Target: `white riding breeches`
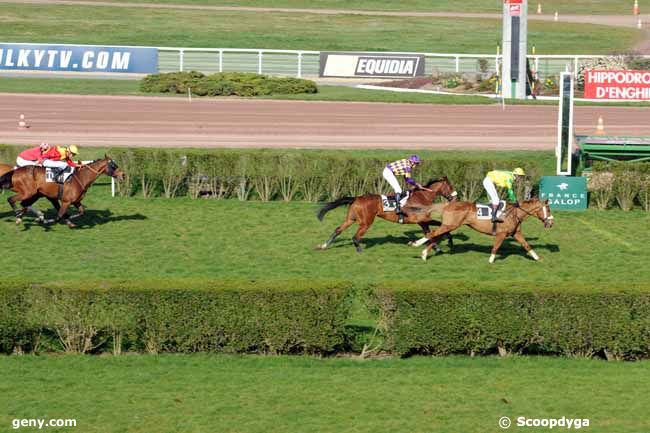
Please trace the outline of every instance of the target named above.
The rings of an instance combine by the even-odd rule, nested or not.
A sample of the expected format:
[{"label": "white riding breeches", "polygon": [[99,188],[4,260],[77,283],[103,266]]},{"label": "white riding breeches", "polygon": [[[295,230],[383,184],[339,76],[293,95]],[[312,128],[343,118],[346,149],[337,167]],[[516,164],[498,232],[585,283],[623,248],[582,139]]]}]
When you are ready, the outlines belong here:
[{"label": "white riding breeches", "polygon": [[45,161],[44,159],[43,165],[44,167],[53,168],[63,169],[67,167],[68,165],[66,161],[58,161],[46,159]]},{"label": "white riding breeches", "polygon": [[493,182],[489,177],[485,177],[483,181],[483,185],[489,197],[490,201],[490,203],[494,206],[499,204],[499,197],[495,186]]},{"label": "white riding breeches", "polygon": [[386,181],[388,182],[395,192],[395,193],[400,194],[402,193],[402,189],[398,180],[395,176],[393,172],[387,167],[385,167],[383,172],[383,176]]},{"label": "white riding breeches", "polygon": [[36,161],[32,161],[26,160],[20,157],[17,157],[16,162],[17,167],[32,166],[38,165]]}]

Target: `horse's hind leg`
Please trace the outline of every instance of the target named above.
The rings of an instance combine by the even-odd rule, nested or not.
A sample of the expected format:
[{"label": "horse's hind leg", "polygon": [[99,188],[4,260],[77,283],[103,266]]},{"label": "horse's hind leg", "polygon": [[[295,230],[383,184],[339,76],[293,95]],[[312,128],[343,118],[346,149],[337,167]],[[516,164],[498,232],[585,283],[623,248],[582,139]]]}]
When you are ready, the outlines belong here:
[{"label": "horse's hind leg", "polygon": [[363,250],[361,246],[361,240],[362,236],[366,233],[370,226],[369,224],[361,224],[352,239],[356,249],[357,253],[361,253]]},{"label": "horse's hind leg", "polygon": [[17,225],[21,223],[22,222],[22,218],[26,210],[27,209],[23,208],[19,209],[16,205],[16,202],[20,202],[24,201],[20,194],[15,194],[17,195],[12,196],[7,199],[8,202],[11,206],[15,214],[16,218],[16,223]]},{"label": "horse's hind leg", "polygon": [[355,221],[351,210],[349,210],[345,221],[340,225],[336,228],[328,240],[324,243],[317,246],[316,249],[323,250],[327,249],[335,240],[342,232],[352,225]]}]

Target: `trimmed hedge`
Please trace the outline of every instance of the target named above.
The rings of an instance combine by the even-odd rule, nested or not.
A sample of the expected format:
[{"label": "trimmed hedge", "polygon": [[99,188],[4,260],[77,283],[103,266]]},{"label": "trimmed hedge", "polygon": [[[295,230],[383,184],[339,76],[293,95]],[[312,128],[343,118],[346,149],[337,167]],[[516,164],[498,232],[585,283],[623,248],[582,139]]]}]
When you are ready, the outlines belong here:
[{"label": "trimmed hedge", "polygon": [[295,78],[274,77],[252,73],[243,73],[233,72],[212,74],[207,76],[200,72],[191,71],[189,72],[179,72],[155,74],[149,75],[142,79],[140,86],[140,91],[148,93],[165,93],[188,94],[188,88],[193,95],[202,96],[240,96],[245,97],[287,94],[318,93],[317,85],[313,81]]},{"label": "trimmed hedge", "polygon": [[[118,193],[123,196],[140,195],[145,197],[158,196],[172,197],[180,195],[186,195],[194,198],[201,197],[291,201],[300,200],[314,202],[337,199],[348,195],[355,196],[367,193],[384,193],[390,190],[381,175],[387,161],[408,155],[402,152],[393,155],[372,157],[367,153],[338,151],[333,152],[245,150],[147,149],[134,149],[114,148],[109,153],[126,173],[127,179],[118,186]],[[461,152],[457,158],[438,158],[435,152],[420,153],[425,156],[422,166],[417,169],[416,176],[422,183],[434,178],[447,175],[462,199],[473,201],[484,195],[482,181],[487,171],[497,168],[512,168],[522,165],[530,176],[530,185],[536,185],[544,171],[546,161],[536,154],[524,159],[512,157],[483,157],[465,156]]]},{"label": "trimmed hedge", "polygon": [[386,349],[399,355],[424,354],[442,355],[457,354],[481,355],[498,353],[535,354],[547,354],[584,357],[601,356],[611,359],[629,359],[648,358],[650,354],[650,291],[641,292],[578,290],[558,291],[554,290],[486,289],[474,289],[416,288],[402,291],[380,286],[373,295],[383,317]]},{"label": "trimmed hedge", "polygon": [[597,208],[602,209],[612,208],[616,205],[624,211],[628,211],[638,205],[646,211],[650,211],[650,162],[635,163],[613,162],[609,163],[601,162],[594,162],[588,184],[592,205]]},{"label": "trimmed hedge", "polygon": [[312,353],[325,354],[345,349],[345,323],[349,315],[352,288],[349,284],[295,281],[274,283],[197,282],[192,289],[190,283],[138,283],[82,288],[14,284],[0,286],[0,352],[4,353],[49,350],[77,353],[91,353],[109,350],[119,354],[122,349],[151,353],[168,352],[184,352],[269,353],[274,354]]}]

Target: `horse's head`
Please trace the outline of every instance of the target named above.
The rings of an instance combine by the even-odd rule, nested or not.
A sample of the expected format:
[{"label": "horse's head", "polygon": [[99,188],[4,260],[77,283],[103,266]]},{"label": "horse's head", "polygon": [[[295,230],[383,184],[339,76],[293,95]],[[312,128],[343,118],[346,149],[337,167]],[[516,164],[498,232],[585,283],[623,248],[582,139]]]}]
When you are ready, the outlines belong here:
[{"label": "horse's head", "polygon": [[446,176],[443,177],[429,181],[425,186],[425,187],[430,189],[434,192],[435,196],[441,195],[449,201],[453,201],[457,200],[457,193],[455,189]]},{"label": "horse's head", "polygon": [[120,181],[124,180],[125,174],[117,165],[114,160],[110,159],[106,154],[104,158],[107,162],[103,172],[106,174]]},{"label": "horse's head", "polygon": [[531,215],[536,216],[539,220],[543,222],[545,228],[553,228],[554,218],[551,212],[550,207],[547,200],[543,201],[536,198],[527,201],[522,204],[521,207],[524,211]]}]

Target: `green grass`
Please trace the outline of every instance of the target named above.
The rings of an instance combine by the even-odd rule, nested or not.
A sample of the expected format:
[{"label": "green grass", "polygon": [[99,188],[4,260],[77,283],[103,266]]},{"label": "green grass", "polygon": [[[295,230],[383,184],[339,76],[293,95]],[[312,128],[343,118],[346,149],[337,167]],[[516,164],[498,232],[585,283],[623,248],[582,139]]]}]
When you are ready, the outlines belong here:
[{"label": "green grass", "polygon": [[589,433],[638,433],[650,429],[646,411],[650,399],[646,391],[650,385],[650,362],[612,363],[590,360],[535,358],[423,358],[364,361],[300,357],[168,356],[91,357],[87,356],[46,356],[0,357],[3,380],[0,384],[0,423],[3,431],[11,432],[12,419],[46,418],[77,419],[77,428],[46,429],[53,432],[115,433],[230,432],[250,433],[333,432],[407,432],[472,433],[501,431],[496,425],[500,417],[589,419]]},{"label": "green grass", "polygon": [[[0,40],[11,42],[24,42],[192,47],[219,47],[320,50],[403,51],[465,53],[493,53],[501,36],[501,19],[447,19],[362,16],[344,15],[330,16],[306,14],[238,12],[148,9],[127,9],[108,7],[43,5],[21,4],[0,4],[2,23],[0,27]],[[606,53],[628,49],[633,46],[641,35],[634,29],[624,29],[602,26],[530,21],[528,43],[535,44],[539,54],[581,54]]]},{"label": "green grass", "polygon": [[[56,94],[103,95],[184,97],[184,95],[156,94],[143,93],[139,91],[139,81],[129,80],[48,78],[0,77],[0,93],[33,93]],[[269,97],[261,97],[257,99],[324,101],[342,101],[396,103],[451,104],[496,104],[501,102],[493,99],[477,96],[456,96],[410,93],[403,93],[387,91],[358,89],[353,87],[345,86],[320,85],[318,94],[284,95],[277,95]],[[519,105],[557,105],[557,101],[507,100],[506,105],[514,104]],[[648,102],[617,102],[615,103],[606,103],[606,106],[650,106]],[[604,105],[598,103],[586,102],[576,102],[576,105]]]},{"label": "green grass", "polygon": [[434,281],[438,284],[535,287],[647,287],[649,282],[646,265],[650,212],[592,211],[581,213],[556,212],[556,227],[546,231],[537,219],[524,222],[524,233],[544,261],[538,263],[528,259],[515,241],[506,241],[495,264],[489,266],[488,259],[493,238],[465,228],[457,231],[454,252],[433,257],[425,264],[419,257],[420,249],[409,248],[405,242],[420,235],[417,226],[399,226],[378,219],[364,238],[364,254],[357,254],[350,242],[356,228],[348,229],[328,251],[314,251],[314,246],[325,241],[344,217],[345,208],[334,209],[321,223],[314,217],[319,205],[307,203],[255,202],[178,199],[109,198],[107,186],[94,186],[84,201],[90,213],[75,231],[61,225],[44,228],[27,221],[24,226],[16,226],[5,202],[0,212],[0,242],[9,245],[38,245],[66,258],[65,263],[53,272],[44,270],[42,260],[34,260],[34,249],[20,248],[3,256],[3,279],[29,278],[33,282],[93,280],[164,279],[346,279],[361,284],[400,279]]},{"label": "green grass", "polygon": [[[216,2],[212,0],[132,0],[128,3],[150,3],[188,5],[235,6],[297,8],[335,9],[348,10],[409,11],[436,12],[443,11],[500,13],[502,6],[502,0],[469,0],[461,2],[446,0],[438,0],[434,2],[427,0],[404,0],[400,1],[380,0],[357,0],[353,2],[345,0],[320,0],[316,1],[300,0],[220,0]],[[569,2],[562,0],[545,0],[541,2],[546,14],[558,11],[562,14],[615,14],[624,15],[631,14],[632,3],[618,0],[576,0]],[[530,0],[529,5],[530,13],[535,13],[538,1]],[[115,1],[126,2],[122,0]]]}]

